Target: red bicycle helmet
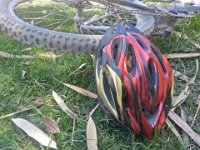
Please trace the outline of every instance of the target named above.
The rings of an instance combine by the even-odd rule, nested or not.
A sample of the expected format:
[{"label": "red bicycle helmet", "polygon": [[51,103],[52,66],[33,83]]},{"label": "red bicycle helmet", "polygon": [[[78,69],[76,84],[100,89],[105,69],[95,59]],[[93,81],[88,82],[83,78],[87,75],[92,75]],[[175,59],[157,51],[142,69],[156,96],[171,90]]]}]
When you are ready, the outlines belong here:
[{"label": "red bicycle helmet", "polygon": [[101,106],[108,116],[110,116],[116,120],[125,127],[131,129],[134,133],[142,135],[152,140],[154,134],[154,130],[160,130],[164,123],[171,106],[173,83],[173,79],[172,70],[168,61],[147,38],[144,37],[140,31],[135,28],[129,22],[122,22],[117,25],[110,28],[101,40],[98,48],[96,66],[96,79],[99,101]]}]

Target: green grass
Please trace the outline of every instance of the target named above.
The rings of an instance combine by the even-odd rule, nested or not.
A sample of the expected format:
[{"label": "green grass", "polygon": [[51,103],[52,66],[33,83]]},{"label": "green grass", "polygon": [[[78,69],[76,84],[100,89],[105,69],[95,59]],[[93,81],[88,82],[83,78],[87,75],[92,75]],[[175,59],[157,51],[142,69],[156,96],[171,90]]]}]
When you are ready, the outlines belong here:
[{"label": "green grass", "polygon": [[[94,100],[76,93],[63,85],[59,81],[69,83],[79,86],[96,93],[93,61],[90,56],[85,54],[65,54],[55,60],[37,57],[38,54],[47,52],[48,51],[32,46],[30,51],[21,51],[31,46],[25,45],[7,36],[0,32],[0,50],[14,54],[23,54],[36,56],[34,60],[10,59],[0,57],[0,116],[2,116],[15,111],[22,106],[30,106],[37,98],[41,98],[44,102],[44,105],[40,108],[36,108],[28,112],[19,114],[14,116],[24,118],[33,123],[40,128],[45,131],[43,126],[41,124],[42,119],[45,117],[50,117],[56,120],[59,118],[61,119],[59,125],[61,132],[60,134],[53,135],[53,139],[57,142],[59,149],[72,150],[87,149],[86,142],[86,122],[84,121],[85,117],[93,108],[98,103]],[[98,146],[100,150],[156,150],[160,149],[167,150],[180,150],[184,149],[177,139],[166,125],[162,129],[160,133],[157,133],[154,139],[150,141],[135,135],[114,125],[109,120],[99,107],[93,116],[97,128],[98,138]],[[40,145],[28,136],[11,122],[11,118],[0,120],[0,149],[21,149],[28,150],[42,149]],[[188,41],[174,35],[170,36],[171,37],[152,40],[163,53],[181,52],[188,51],[197,52]],[[71,145],[73,122],[58,106],[54,101],[50,91],[55,90],[60,95],[61,95],[67,105],[80,116],[76,121],[74,139],[76,140],[73,145]],[[200,16],[199,16],[178,26],[176,30],[185,34],[200,43]],[[188,59],[176,59],[170,60],[173,69],[177,70],[190,77],[194,76],[196,67],[195,64],[195,58]],[[194,116],[196,109],[195,102],[200,91],[200,70],[199,72],[195,84],[190,86],[191,94],[183,105],[186,109],[187,116]],[[177,96],[185,87],[187,83],[175,77],[175,88],[174,95]],[[82,63],[89,63],[87,72],[69,77],[68,75],[79,67]],[[192,128],[198,133],[200,133],[200,116],[199,114]],[[192,149],[199,149],[191,139],[189,143]],[[23,70],[26,71],[27,75],[26,79],[21,79],[21,74]],[[180,111],[178,108],[177,112],[179,115]]]}]

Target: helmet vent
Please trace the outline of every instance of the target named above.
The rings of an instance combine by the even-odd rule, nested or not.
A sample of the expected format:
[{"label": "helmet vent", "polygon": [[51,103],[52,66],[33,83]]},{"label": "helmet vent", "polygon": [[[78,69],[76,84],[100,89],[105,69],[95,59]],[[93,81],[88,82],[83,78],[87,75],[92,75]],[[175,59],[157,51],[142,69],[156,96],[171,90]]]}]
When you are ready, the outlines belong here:
[{"label": "helmet vent", "polygon": [[103,73],[103,79],[104,91],[109,102],[114,109],[115,107],[115,106],[111,92],[109,82],[110,84],[109,80],[111,80],[111,78],[107,70]]},{"label": "helmet vent", "polygon": [[118,65],[118,62],[120,57],[120,53],[122,49],[122,41],[118,40],[120,39],[115,39],[114,41],[113,39],[112,49],[111,54],[112,52],[112,57],[115,62],[116,65]]},{"label": "helmet vent", "polygon": [[136,61],[136,60],[133,47],[134,46],[130,45],[128,46],[127,55],[127,70],[130,74],[132,71],[135,71]]},{"label": "helmet vent", "polygon": [[167,71],[163,62],[161,53],[157,50],[159,49],[157,49],[153,46],[151,46],[152,49],[154,53],[158,59],[160,64],[161,64],[162,69],[165,75],[167,74]]},{"label": "helmet vent", "polygon": [[128,49],[128,53],[127,62],[127,71],[130,73],[132,71],[133,65],[133,58],[132,53],[130,49]]},{"label": "helmet vent", "polygon": [[150,62],[148,66],[150,75],[151,75],[151,79],[152,79],[154,85],[158,84],[157,83],[157,77],[154,64],[151,62]]},{"label": "helmet vent", "polygon": [[119,45],[115,45],[112,51],[112,55],[113,59],[116,59],[117,56],[118,46]]},{"label": "helmet vent", "polygon": [[145,117],[148,118],[152,115],[151,114],[148,109],[147,109],[144,107],[142,107],[142,111]]},{"label": "helmet vent", "polygon": [[140,37],[136,36],[134,36],[138,43],[139,43],[140,47],[146,51],[148,51],[148,48],[144,42],[145,41],[142,41]]}]

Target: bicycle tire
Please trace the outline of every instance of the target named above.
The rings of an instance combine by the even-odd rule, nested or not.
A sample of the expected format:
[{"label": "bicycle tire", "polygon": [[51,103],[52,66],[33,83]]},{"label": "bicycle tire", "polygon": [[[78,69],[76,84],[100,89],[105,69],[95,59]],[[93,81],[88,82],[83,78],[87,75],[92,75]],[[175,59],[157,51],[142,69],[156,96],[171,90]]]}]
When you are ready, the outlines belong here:
[{"label": "bicycle tire", "polygon": [[[95,53],[97,47],[102,35],[88,35],[69,33],[62,32],[49,30],[44,28],[37,27],[25,22],[18,17],[17,16],[14,11],[15,7],[19,4],[28,1],[26,0],[0,0],[0,29],[8,35],[13,37],[13,38],[28,44],[32,44],[42,48],[59,52],[78,52],[91,53]],[[136,27],[142,32],[147,35],[150,34],[154,27],[155,21],[154,17],[150,16],[147,16],[137,15],[137,23]]]}]

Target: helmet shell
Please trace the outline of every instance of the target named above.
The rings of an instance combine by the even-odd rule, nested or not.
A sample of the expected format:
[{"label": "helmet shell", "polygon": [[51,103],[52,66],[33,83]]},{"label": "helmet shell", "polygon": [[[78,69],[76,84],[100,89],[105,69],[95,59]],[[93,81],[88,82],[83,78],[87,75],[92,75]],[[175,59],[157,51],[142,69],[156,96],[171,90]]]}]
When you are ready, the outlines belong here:
[{"label": "helmet shell", "polygon": [[[162,55],[154,45],[135,28],[131,25],[125,22],[114,28],[115,30],[114,36],[108,39],[106,35],[100,43],[97,55],[96,68],[96,79],[98,95],[101,106],[108,116],[110,116],[116,120],[125,127],[131,129],[134,133],[142,135],[152,140],[154,134],[154,130],[160,130],[164,123],[171,106],[172,97],[173,79],[172,70],[169,63],[164,55]],[[117,31],[119,27],[121,31]],[[128,31],[125,29],[128,28]]]}]

